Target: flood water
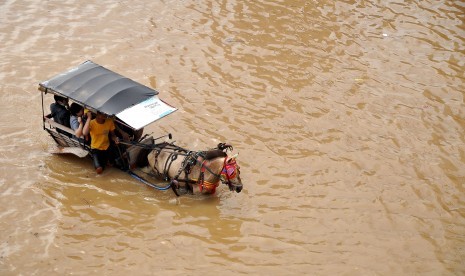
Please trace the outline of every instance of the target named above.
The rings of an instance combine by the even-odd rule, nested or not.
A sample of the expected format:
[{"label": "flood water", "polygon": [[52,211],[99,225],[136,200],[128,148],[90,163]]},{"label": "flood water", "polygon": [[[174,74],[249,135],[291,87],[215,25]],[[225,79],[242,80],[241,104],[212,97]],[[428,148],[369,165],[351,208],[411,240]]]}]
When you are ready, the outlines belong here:
[{"label": "flood water", "polygon": [[[463,275],[465,271],[465,74],[465,4],[461,1],[377,1],[373,0],[321,1],[148,1],[59,1],[9,0],[0,2],[0,275],[300,275]],[[38,84],[89,59],[159,91],[161,98],[179,110],[145,129],[157,137],[171,132],[177,145],[202,151],[224,141],[234,144],[245,189],[239,194],[230,192],[223,184],[212,197],[185,196],[178,199],[171,191],[155,191],[114,168],[97,177],[89,159],[51,154],[48,147],[54,143],[42,128],[42,107]],[[44,103],[46,110],[52,99],[48,94]]]}]

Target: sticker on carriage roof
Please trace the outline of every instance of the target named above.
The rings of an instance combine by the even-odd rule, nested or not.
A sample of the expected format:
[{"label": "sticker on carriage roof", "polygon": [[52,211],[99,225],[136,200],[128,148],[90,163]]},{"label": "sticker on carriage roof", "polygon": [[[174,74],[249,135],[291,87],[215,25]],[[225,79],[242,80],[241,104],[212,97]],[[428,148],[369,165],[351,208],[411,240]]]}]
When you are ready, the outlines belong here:
[{"label": "sticker on carriage roof", "polygon": [[158,96],[155,96],[124,110],[115,116],[133,128],[137,130],[142,128],[151,123],[168,115],[177,110],[177,109],[167,104],[158,98]]}]

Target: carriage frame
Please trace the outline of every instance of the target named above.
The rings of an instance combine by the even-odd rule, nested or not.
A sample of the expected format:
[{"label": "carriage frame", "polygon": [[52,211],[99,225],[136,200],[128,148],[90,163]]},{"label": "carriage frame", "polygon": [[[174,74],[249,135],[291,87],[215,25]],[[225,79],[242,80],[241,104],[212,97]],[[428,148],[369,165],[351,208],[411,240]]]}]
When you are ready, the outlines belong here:
[{"label": "carriage frame", "polygon": [[[82,157],[91,156],[91,150],[89,145],[74,135],[74,131],[70,128],[54,121],[51,114],[47,112],[44,106],[44,98],[46,94],[58,95],[69,99],[94,113],[100,112],[112,118],[118,123],[126,126],[134,130],[138,130],[174,112],[175,108],[158,98],[159,92],[114,72],[89,60],[76,67],[40,83],[38,89],[41,93],[43,128],[52,138],[58,147],[54,153],[70,153]],[[148,185],[161,190],[169,188],[156,185],[149,182],[135,172],[136,163],[143,148],[157,148],[156,140],[150,135],[145,135],[138,141],[133,141],[129,143],[122,143],[128,146],[125,151],[121,153],[128,161],[122,169],[138,180]]]}]

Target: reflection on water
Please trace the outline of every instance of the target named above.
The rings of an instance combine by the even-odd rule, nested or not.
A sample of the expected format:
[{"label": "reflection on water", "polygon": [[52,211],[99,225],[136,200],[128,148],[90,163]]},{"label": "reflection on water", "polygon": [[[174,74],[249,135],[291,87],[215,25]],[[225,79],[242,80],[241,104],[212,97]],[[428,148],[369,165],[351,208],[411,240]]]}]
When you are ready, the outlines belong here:
[{"label": "reflection on water", "polygon": [[[123,1],[78,2],[70,0],[43,3],[12,1],[0,4],[0,41],[2,45],[0,79],[1,130],[0,228],[3,234],[0,243],[0,273],[5,274],[110,274],[125,275],[129,273],[198,274],[208,273],[287,274],[459,274],[463,273],[465,214],[464,200],[465,124],[463,119],[465,82],[463,75],[465,45],[461,4],[457,2],[440,3],[425,1],[379,3],[372,1],[331,2],[287,1],[264,2],[210,1],[199,3],[176,1],[127,3]],[[161,91],[161,97],[180,110],[145,130],[157,136],[170,132],[179,145],[194,149],[206,149],[222,142],[231,142],[239,153],[244,190],[239,194],[231,193],[224,185],[213,198],[183,197],[178,199],[170,192],[154,191],[119,171],[111,169],[96,177],[89,160],[68,156],[53,156],[46,151],[51,140],[41,128],[41,109],[37,83],[88,59]]]}]

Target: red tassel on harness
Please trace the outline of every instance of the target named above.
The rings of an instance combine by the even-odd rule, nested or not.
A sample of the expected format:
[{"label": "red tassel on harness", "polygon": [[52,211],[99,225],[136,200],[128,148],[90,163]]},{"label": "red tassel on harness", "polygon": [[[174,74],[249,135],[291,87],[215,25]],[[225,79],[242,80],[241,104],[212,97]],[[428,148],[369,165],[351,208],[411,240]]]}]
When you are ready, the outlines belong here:
[{"label": "red tassel on harness", "polygon": [[201,165],[201,172],[198,180],[197,181],[198,186],[200,191],[201,192],[205,191],[207,193],[214,194],[216,191],[216,187],[220,186],[219,185],[219,181],[216,183],[212,183],[204,180],[204,174],[206,170],[206,166],[204,165],[206,161],[207,160],[204,160]]}]

